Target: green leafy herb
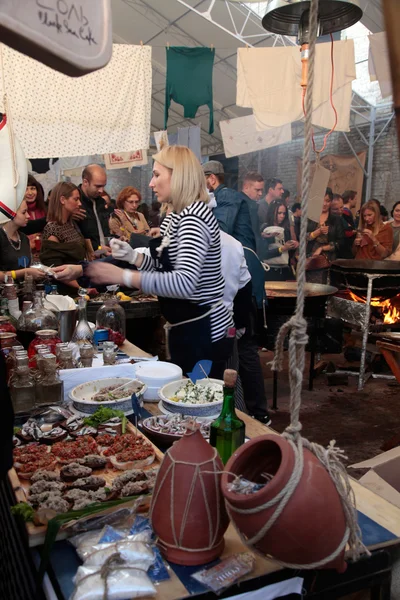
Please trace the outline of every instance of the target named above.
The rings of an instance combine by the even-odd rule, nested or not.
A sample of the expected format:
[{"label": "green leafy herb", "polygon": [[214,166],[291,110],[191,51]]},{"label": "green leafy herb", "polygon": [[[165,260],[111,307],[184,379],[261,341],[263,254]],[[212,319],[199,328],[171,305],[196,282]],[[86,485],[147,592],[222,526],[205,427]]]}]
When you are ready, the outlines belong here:
[{"label": "green leafy herb", "polygon": [[34,511],[33,507],[26,502],[21,502],[11,507],[11,511],[14,516],[21,517],[25,522],[32,521],[34,515]]},{"label": "green leafy herb", "polygon": [[21,427],[14,427],[13,431],[14,435],[18,434],[21,430]]},{"label": "green leafy herb", "polygon": [[123,411],[109,408],[107,407],[100,407],[89,417],[84,418],[84,424],[88,426],[97,427],[101,424],[106,422],[114,417],[120,417],[123,422],[124,415]]}]

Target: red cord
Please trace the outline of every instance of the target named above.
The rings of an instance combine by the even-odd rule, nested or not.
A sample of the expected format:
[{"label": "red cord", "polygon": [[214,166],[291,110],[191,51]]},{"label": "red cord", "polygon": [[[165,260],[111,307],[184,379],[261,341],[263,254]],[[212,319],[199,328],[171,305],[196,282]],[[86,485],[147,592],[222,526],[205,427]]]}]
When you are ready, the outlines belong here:
[{"label": "red cord", "polygon": [[[333,36],[334,35],[330,34],[331,40],[331,70],[330,93],[330,103],[334,112],[335,117],[335,121],[333,127],[324,137],[323,147],[319,150],[317,150],[315,144],[314,133],[312,133],[312,143],[314,152],[319,153],[323,152],[326,148],[328,137],[333,133],[336,128],[338,120],[338,116],[337,111],[334,105],[333,98],[334,71],[334,43]],[[305,107],[305,100],[306,88],[302,88],[302,107],[304,116],[306,116]]]}]

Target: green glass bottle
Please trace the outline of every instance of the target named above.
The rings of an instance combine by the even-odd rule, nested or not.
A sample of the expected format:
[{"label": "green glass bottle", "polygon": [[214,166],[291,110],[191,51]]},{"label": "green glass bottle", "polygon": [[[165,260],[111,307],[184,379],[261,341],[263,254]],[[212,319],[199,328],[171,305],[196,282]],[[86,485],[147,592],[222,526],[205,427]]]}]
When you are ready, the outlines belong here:
[{"label": "green glass bottle", "polygon": [[236,414],[234,403],[234,394],[237,377],[237,372],[233,370],[227,369],[224,373],[224,397],[222,410],[219,416],[210,426],[210,444],[217,449],[223,463],[226,464],[230,457],[245,440],[245,424]]}]

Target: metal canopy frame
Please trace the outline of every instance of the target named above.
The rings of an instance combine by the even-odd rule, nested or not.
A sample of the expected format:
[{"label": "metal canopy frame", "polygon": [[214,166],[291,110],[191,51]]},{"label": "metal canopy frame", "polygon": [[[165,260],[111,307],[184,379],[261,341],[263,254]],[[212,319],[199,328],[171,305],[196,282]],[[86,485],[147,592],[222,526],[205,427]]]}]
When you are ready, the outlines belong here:
[{"label": "metal canopy frame", "polygon": [[[124,3],[152,21],[159,28],[158,32],[147,40],[143,40],[143,44],[152,44],[159,36],[168,32],[168,36],[174,43],[190,45],[204,45],[199,39],[187,32],[180,22],[188,15],[193,13],[248,47],[254,47],[284,45],[297,45],[293,38],[267,32],[262,26],[261,19],[256,12],[243,3],[226,0],[172,0],[186,9],[179,17],[169,20],[152,5],[150,0],[123,0]],[[357,132],[361,140],[368,148],[367,167],[362,167],[366,180],[366,198],[371,197],[373,157],[375,145],[390,125],[395,114],[390,104],[373,106],[354,91],[352,101],[350,123],[352,133]],[[236,68],[228,61],[236,56],[237,48],[227,56],[221,56],[216,47],[214,68],[232,79],[236,80]],[[222,141],[215,133],[211,135],[202,130],[202,151],[204,155],[220,154],[224,152]],[[236,104],[232,103],[224,106],[214,99],[214,110],[216,114],[216,121],[238,117],[235,111]],[[171,106],[169,111],[172,126],[197,124],[195,120],[185,119]],[[152,93],[152,101],[159,109],[163,110],[165,86],[160,84]],[[302,122],[292,123],[292,139],[303,137],[304,126]],[[166,69],[163,65],[153,59],[153,72],[165,77]],[[355,148],[346,132],[338,132],[346,141],[352,154],[358,159]],[[196,120],[202,117],[208,116],[208,111],[200,110],[196,116]],[[116,42],[129,43],[119,36],[113,35]],[[315,128],[317,133],[325,130]],[[152,124],[152,130],[159,129]]]}]

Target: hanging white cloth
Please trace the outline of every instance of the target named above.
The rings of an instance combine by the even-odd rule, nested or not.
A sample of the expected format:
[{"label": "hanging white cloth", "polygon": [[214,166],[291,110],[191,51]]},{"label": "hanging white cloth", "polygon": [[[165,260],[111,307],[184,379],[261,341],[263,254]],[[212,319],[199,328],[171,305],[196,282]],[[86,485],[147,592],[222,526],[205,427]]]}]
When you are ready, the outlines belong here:
[{"label": "hanging white cloth", "polygon": [[281,127],[275,127],[259,131],[257,130],[255,116],[250,115],[219,122],[224,147],[224,151],[227,158],[240,155],[251,152],[257,151],[289,142],[292,140],[291,123],[286,124]]},{"label": "hanging white cloth", "polygon": [[[57,72],[34,60],[4,46],[3,56],[5,83],[11,107],[15,132],[27,157],[37,158],[78,156],[114,152],[117,147],[120,152],[131,152],[133,148],[147,149],[149,145],[152,83],[151,46],[113,44],[113,57],[108,65],[99,71],[77,78],[72,78]],[[28,82],[35,82],[34,89]]]},{"label": "hanging white cloth", "polygon": [[[257,130],[261,131],[303,119],[301,79],[301,60],[299,47],[277,47],[273,48],[243,48],[238,50],[237,61],[237,105],[253,109]],[[349,123],[352,93],[352,82],[356,77],[353,39],[334,42],[334,72],[333,99],[338,115],[338,123],[336,129],[340,131],[350,131]],[[315,81],[313,97],[313,125],[329,129],[334,125],[334,113],[329,101],[331,72],[331,43],[323,43],[316,46]]]},{"label": "hanging white cloth", "polygon": [[388,49],[386,32],[382,32],[368,36],[370,45],[369,52],[368,65],[370,77],[370,81],[378,81],[380,88],[382,97],[386,98],[392,95],[392,84],[390,67]]}]

